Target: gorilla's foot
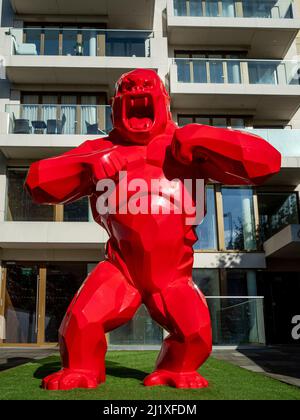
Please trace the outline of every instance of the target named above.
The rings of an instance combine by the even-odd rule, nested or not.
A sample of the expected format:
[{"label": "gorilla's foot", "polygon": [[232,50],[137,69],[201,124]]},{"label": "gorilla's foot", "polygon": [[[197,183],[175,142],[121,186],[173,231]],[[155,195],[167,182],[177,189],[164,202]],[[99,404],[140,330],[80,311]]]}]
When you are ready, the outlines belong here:
[{"label": "gorilla's foot", "polygon": [[209,386],[208,381],[195,371],[196,372],[183,372],[181,373],[164,370],[158,370],[147,376],[144,380],[144,386],[153,386],[166,385],[178,388],[195,388],[193,389],[200,388],[205,388]]},{"label": "gorilla's foot", "polygon": [[86,388],[90,389],[97,388],[99,384],[105,381],[105,376],[100,381],[97,379],[97,375],[89,371],[82,370],[70,369],[65,368],[58,372],[50,375],[43,379],[42,384],[42,388],[49,390],[69,390],[77,388]]}]

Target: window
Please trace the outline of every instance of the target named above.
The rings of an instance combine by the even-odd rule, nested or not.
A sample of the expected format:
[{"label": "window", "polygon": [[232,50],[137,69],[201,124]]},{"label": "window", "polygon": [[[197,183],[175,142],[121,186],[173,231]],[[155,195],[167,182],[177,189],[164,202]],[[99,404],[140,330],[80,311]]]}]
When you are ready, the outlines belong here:
[{"label": "window", "polygon": [[196,232],[199,238],[198,242],[194,246],[195,249],[208,250],[215,250],[218,248],[217,231],[216,211],[215,198],[215,191],[213,186],[207,186],[206,191],[206,209],[207,213],[202,223],[197,227]]},{"label": "window", "polygon": [[298,198],[297,193],[289,192],[259,192],[257,193],[258,203],[260,227],[259,233],[260,235],[260,239],[263,243],[265,241],[285,227],[291,224],[299,224]]},{"label": "window", "polygon": [[94,26],[90,27],[85,24],[79,24],[74,26],[59,23],[57,24],[49,24],[41,26],[36,24],[32,24],[24,28],[24,42],[36,45],[38,55],[57,56],[108,56],[131,57],[150,57],[150,44],[149,40],[152,36],[151,31],[145,31],[105,30],[101,24],[96,27]]},{"label": "window", "polygon": [[88,222],[89,220],[89,198],[85,197],[75,202],[65,205],[64,206],[64,221],[67,222]]},{"label": "window", "polygon": [[12,168],[8,170],[7,176],[8,178],[7,196],[6,219],[8,221],[54,221],[54,207],[50,206],[36,205],[31,198],[25,189],[24,186],[27,174],[27,168]]},{"label": "window", "polygon": [[78,290],[79,290],[87,275],[87,263],[61,263],[59,264],[49,264],[47,268],[46,291],[46,301],[45,324],[45,342],[53,343],[58,342],[58,330],[69,305]]},{"label": "window", "polygon": [[25,134],[62,134],[73,135],[71,134],[104,135],[112,129],[110,106],[106,106],[106,93],[101,93],[97,95],[86,93],[60,93],[52,92],[50,93],[23,93],[21,97],[21,105],[12,106],[13,112],[12,118],[14,133]]},{"label": "window", "polygon": [[[73,222],[89,222],[89,202],[87,196],[73,203],[63,206],[39,205],[35,203],[25,189],[24,186],[28,170],[27,168],[9,168],[7,175],[8,181],[7,196],[6,219],[8,221],[25,221],[48,222],[58,221]],[[62,213],[60,210],[62,207]]]},{"label": "window", "polygon": [[217,127],[226,128],[242,129],[250,125],[251,117],[235,116],[214,116],[182,115],[178,115],[178,126],[182,127],[188,124],[194,123],[198,124],[209,125]]},{"label": "window", "polygon": [[241,84],[242,80],[241,63],[241,59],[245,57],[245,52],[203,51],[175,51],[175,56],[178,74],[178,81],[182,83],[207,83],[222,84],[226,83],[235,84]]},{"label": "window", "polygon": [[252,251],[256,250],[256,234],[254,213],[253,192],[251,188],[222,188],[224,226],[225,230],[225,246],[227,250],[243,250]]}]

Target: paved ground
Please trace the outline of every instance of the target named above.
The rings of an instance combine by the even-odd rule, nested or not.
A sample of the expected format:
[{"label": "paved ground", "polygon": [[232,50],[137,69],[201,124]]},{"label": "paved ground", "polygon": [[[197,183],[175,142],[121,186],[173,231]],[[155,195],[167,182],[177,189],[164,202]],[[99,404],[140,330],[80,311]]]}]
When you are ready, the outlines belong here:
[{"label": "paved ground", "polygon": [[267,347],[232,350],[214,350],[214,357],[221,360],[227,361],[243,368],[254,372],[261,373],[286,383],[300,387],[300,346],[280,346],[276,347]]},{"label": "paved ground", "polygon": [[[215,349],[213,354],[215,358],[229,362],[248,370],[259,373],[264,374],[280,381],[300,387],[300,346],[279,346],[277,347],[267,347],[240,349],[236,350],[222,349]],[[58,352],[57,348],[2,348],[0,350],[0,372],[7,369],[26,363],[34,359],[41,359]]]}]

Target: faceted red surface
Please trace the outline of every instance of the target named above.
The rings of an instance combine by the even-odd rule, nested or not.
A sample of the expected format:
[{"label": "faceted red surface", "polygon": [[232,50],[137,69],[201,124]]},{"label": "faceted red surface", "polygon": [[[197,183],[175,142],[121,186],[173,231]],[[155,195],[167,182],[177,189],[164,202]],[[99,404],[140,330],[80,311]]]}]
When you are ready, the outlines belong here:
[{"label": "faceted red surface", "polygon": [[[108,178],[116,180],[116,193],[121,194],[122,187],[117,178],[120,171],[127,171],[128,182],[138,179],[143,179],[148,187],[153,179],[165,180],[166,184],[162,197],[157,195],[147,196],[151,203],[161,209],[167,208],[171,201],[172,180],[177,178],[179,190],[184,191],[184,179],[204,179],[206,183],[211,180],[228,185],[258,185],[280,170],[282,156],[270,144],[257,136],[237,131],[193,124],[179,129],[171,119],[169,97],[160,78],[152,70],[137,70],[122,76],[117,85],[116,95],[113,100],[113,122],[114,128],[108,137],[86,142],[77,148],[60,156],[34,163],[31,167],[26,182],[26,188],[37,203],[49,204],[70,203],[84,196],[89,196],[95,220],[106,229],[110,237],[107,247],[106,257],[89,276],[70,306],[60,328],[60,345],[63,370],[44,379],[43,386],[49,390],[96,387],[105,380],[105,355],[107,348],[105,334],[129,321],[142,303],[146,305],[152,318],[167,330],[170,334],[165,340],[158,358],[155,371],[144,380],[145,386],[168,385],[180,388],[202,388],[208,386],[208,382],[197,373],[198,368],[206,361],[212,351],[212,337],[210,317],[205,298],[192,282],[193,248],[196,238],[194,227],[186,223],[187,214],[174,212],[166,213],[132,214],[122,211],[134,194],[130,192],[126,201],[119,206],[116,214],[99,215],[96,208],[97,202],[102,193],[97,190],[97,181]],[[195,202],[195,194],[191,192],[191,199]],[[172,202],[173,209],[177,203]],[[204,200],[204,196],[196,199]]]}]

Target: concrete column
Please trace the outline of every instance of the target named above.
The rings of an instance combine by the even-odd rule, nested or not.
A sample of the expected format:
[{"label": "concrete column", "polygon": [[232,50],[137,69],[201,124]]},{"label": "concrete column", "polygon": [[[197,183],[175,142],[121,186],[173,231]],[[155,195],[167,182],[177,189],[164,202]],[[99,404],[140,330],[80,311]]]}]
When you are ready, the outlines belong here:
[{"label": "concrete column", "polygon": [[89,42],[90,56],[96,56],[97,54],[97,35],[96,31],[90,31],[89,36]]},{"label": "concrete column", "polygon": [[253,231],[253,222],[254,224],[252,213],[252,197],[244,197],[242,200],[243,216],[242,214],[243,220],[242,218],[243,225],[244,245],[246,250],[254,250],[255,248],[255,239]]},{"label": "concrete column", "polygon": [[6,159],[2,153],[0,151],[0,222],[3,222],[5,219],[6,199],[7,180],[6,171],[7,166]]}]

